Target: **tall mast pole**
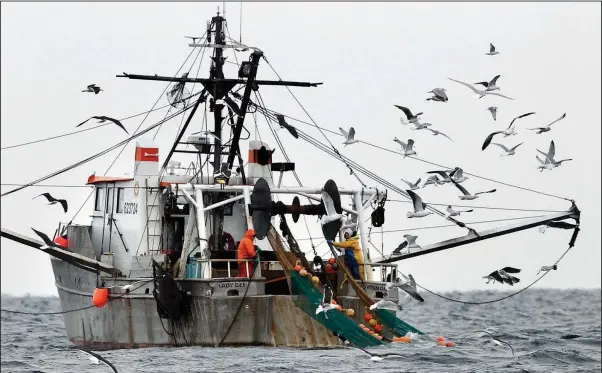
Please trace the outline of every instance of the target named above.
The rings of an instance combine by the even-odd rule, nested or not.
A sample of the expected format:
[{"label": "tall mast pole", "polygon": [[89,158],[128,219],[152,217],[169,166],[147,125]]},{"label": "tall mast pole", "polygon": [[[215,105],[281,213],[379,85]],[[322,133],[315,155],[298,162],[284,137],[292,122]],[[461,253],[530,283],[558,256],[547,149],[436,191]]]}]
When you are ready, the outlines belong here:
[{"label": "tall mast pole", "polygon": [[[214,66],[211,70],[211,78],[217,79],[214,86],[213,97],[220,97],[219,104],[215,100],[213,109],[214,113],[214,130],[216,138],[215,138],[214,142],[215,150],[213,164],[214,172],[218,172],[221,167],[221,134],[222,114],[222,110],[224,106],[221,102],[222,95],[220,94],[223,89],[223,82],[220,80],[224,79],[223,68],[224,61],[223,54],[223,49],[218,47],[214,49],[215,52],[213,58],[212,56]],[[215,44],[220,45],[224,45],[223,23],[225,20],[218,12],[217,16],[213,17],[212,22],[215,26]]]}]

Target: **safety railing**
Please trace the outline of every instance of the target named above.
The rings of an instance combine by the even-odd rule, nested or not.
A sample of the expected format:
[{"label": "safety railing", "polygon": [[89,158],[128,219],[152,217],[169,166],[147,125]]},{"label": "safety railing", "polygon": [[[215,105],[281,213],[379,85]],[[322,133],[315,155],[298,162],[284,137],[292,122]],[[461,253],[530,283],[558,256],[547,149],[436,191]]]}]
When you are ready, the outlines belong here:
[{"label": "safety railing", "polygon": [[[201,278],[202,270],[203,266],[208,266],[211,270],[212,278],[232,278],[232,272],[231,263],[236,263],[237,267],[239,262],[244,262],[247,274],[251,274],[253,270],[249,263],[254,263],[255,259],[211,259],[191,258],[187,268],[187,278]],[[262,270],[283,270],[282,266],[279,261],[260,261],[253,275],[253,278],[260,278]],[[224,268],[216,268],[219,270],[226,270],[226,277],[213,277],[214,269],[214,263],[228,263]]]}]

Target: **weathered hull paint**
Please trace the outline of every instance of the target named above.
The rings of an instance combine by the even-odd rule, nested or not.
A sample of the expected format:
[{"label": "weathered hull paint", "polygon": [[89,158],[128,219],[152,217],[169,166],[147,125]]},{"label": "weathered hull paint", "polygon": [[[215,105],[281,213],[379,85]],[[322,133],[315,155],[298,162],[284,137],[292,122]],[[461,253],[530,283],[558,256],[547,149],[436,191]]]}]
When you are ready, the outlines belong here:
[{"label": "weathered hull paint", "polygon": [[224,297],[192,296],[190,304],[190,314],[186,321],[172,322],[159,318],[155,301],[152,295],[152,283],[144,285],[140,292],[149,287],[149,294],[112,295],[110,301],[102,308],[90,307],[96,282],[96,276],[60,260],[51,259],[62,310],[78,310],[63,314],[68,340],[75,345],[88,347],[100,350],[130,348],[196,346],[216,347],[221,346],[274,346],[306,348],[325,347],[341,347],[340,341],[330,331],[296,307],[291,296],[273,295],[262,295],[245,297]]}]

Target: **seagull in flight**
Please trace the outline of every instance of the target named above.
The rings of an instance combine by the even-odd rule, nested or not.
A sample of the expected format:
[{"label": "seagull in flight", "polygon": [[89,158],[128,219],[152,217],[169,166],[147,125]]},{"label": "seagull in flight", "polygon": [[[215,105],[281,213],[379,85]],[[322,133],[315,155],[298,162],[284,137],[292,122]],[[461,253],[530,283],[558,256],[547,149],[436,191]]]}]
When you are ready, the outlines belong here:
[{"label": "seagull in flight", "polygon": [[434,185],[436,186],[445,184],[435,175],[431,175],[433,176],[428,177],[424,184],[423,184],[422,188],[424,188],[428,185]]},{"label": "seagull in flight", "polygon": [[549,124],[543,127],[528,128],[528,130],[535,130],[536,132],[536,134],[541,134],[545,132],[547,132],[551,130],[551,125],[565,118],[566,117],[566,113],[564,113],[561,117],[555,120]]},{"label": "seagull in flight", "polygon": [[547,272],[551,270],[557,270],[557,265],[552,265],[554,266],[542,266],[538,271],[536,275],[539,275],[540,272]]},{"label": "seagull in flight", "polygon": [[520,273],[522,270],[511,267],[505,267],[502,269],[497,270],[484,277],[483,278],[488,280],[487,283],[488,285],[490,281],[496,282],[505,283],[512,286],[517,283],[521,280],[513,276],[509,275],[509,273]]},{"label": "seagull in flight", "polygon": [[419,130],[428,129],[428,125],[429,126],[433,125],[430,123],[422,123],[417,122],[413,123],[414,127],[409,128],[412,130]]},{"label": "seagull in flight", "polygon": [[495,55],[499,54],[498,50],[497,52],[495,47],[491,42],[490,44],[490,49],[488,53],[485,54],[488,55]]},{"label": "seagull in flight", "polygon": [[402,147],[404,158],[411,155],[416,155],[416,151],[413,148],[414,144],[414,140],[413,139],[409,139],[407,143],[407,144],[401,141],[395,137],[394,140],[397,143]]},{"label": "seagull in flight", "polygon": [[472,334],[477,333],[484,333],[490,336],[492,340],[495,344],[500,346],[505,345],[509,347],[512,353],[514,360],[516,357],[513,348],[510,344],[506,342],[496,338],[490,333],[486,331],[482,330],[480,330],[472,333]]},{"label": "seagull in flight", "polygon": [[104,90],[99,87],[95,85],[97,84],[90,84],[92,85],[88,85],[86,90],[82,90],[82,92],[92,92],[96,94],[97,94],[101,91],[103,91]]},{"label": "seagull in flight", "polygon": [[410,190],[406,190],[412,200],[413,204],[414,212],[410,211],[406,213],[407,218],[419,218],[427,216],[433,214],[433,212],[425,210],[427,206],[424,202],[423,204],[421,197],[414,192]]},{"label": "seagull in flight", "polygon": [[77,350],[85,353],[89,355],[89,357],[90,361],[94,364],[100,364],[100,362],[102,362],[110,368],[111,368],[114,373],[118,373],[118,371],[114,365],[106,359],[104,358],[100,355],[82,348],[74,347]]},{"label": "seagull in flight", "polygon": [[490,111],[490,112],[492,116],[494,121],[496,121],[496,116],[498,108],[496,106],[492,106],[487,109]]},{"label": "seagull in flight", "polygon": [[475,94],[479,95],[479,99],[485,96],[486,95],[494,95],[502,97],[510,100],[514,100],[514,99],[498,93],[485,90],[479,90],[472,86],[471,84],[457,80],[450,78],[447,79],[454,81],[463,85],[471,89]]},{"label": "seagull in flight", "polygon": [[333,221],[340,220],[344,215],[337,213],[336,208],[335,210],[334,202],[331,197],[326,190],[322,190],[321,195],[324,206],[326,211],[326,215],[322,217],[321,221],[322,225],[326,224]]},{"label": "seagull in flight", "polygon": [[530,112],[518,116],[513,119],[507,129],[502,131],[495,131],[488,135],[484,142],[482,146],[482,150],[485,150],[491,142],[494,136],[498,134],[504,134],[504,138],[512,135],[516,135],[516,133],[514,123],[517,119],[520,119],[536,113],[534,112]]},{"label": "seagull in flight", "polygon": [[409,249],[419,249],[421,248],[417,243],[416,245],[416,240],[418,237],[418,236],[407,234],[403,235],[403,236],[408,244],[407,247]]},{"label": "seagull in flight", "polygon": [[401,306],[396,303],[389,300],[382,299],[377,302],[371,305],[370,305],[369,309],[371,310],[378,309],[384,309],[389,310],[393,312],[395,312],[399,310],[404,310]]},{"label": "seagull in flight", "polygon": [[68,211],[68,204],[66,200],[64,199],[57,199],[53,197],[50,193],[44,193],[34,197],[34,199],[38,197],[43,196],[46,198],[49,203],[49,205],[53,205],[57,203],[60,203],[65,213]]},{"label": "seagull in flight", "polygon": [[435,88],[428,92],[433,94],[433,96],[426,99],[429,100],[443,102],[448,102],[448,97],[446,93],[446,89],[442,88]]},{"label": "seagull in flight", "polygon": [[537,149],[536,150],[545,156],[545,161],[536,156],[536,157],[542,165],[537,167],[542,171],[546,169],[550,170],[559,166],[566,161],[571,161],[571,158],[567,159],[560,160],[558,161],[554,160],[555,150],[554,142],[552,139],[548,153],[545,153]]},{"label": "seagull in flight", "polygon": [[414,115],[411,111],[411,110],[405,107],[398,105],[394,105],[394,106],[403,111],[406,116],[409,123],[414,123],[418,122],[419,116],[423,114],[423,112],[420,112]]},{"label": "seagull in flight", "polygon": [[442,178],[442,180],[436,179],[439,180],[439,185],[451,182],[451,178],[449,174],[445,171],[441,171],[437,170],[439,171],[429,171],[426,173],[431,174],[436,174],[441,176]]},{"label": "seagull in flight", "polygon": [[276,114],[277,122],[278,120],[279,125],[287,130],[294,138],[298,139],[299,137],[297,132],[295,128],[287,123],[283,114]]},{"label": "seagull in flight", "polygon": [[421,183],[421,178],[418,178],[416,182],[414,183],[412,183],[403,179],[400,179],[405,183],[410,187],[410,190],[415,190],[420,188],[419,185],[420,181]]},{"label": "seagull in flight", "polygon": [[451,205],[448,205],[447,209],[448,215],[448,217],[450,217],[458,216],[462,213],[469,212],[473,212],[473,209],[465,210],[461,210],[457,211],[453,209]]},{"label": "seagull in flight", "polygon": [[475,85],[479,84],[484,86],[486,89],[486,91],[491,91],[500,90],[500,88],[496,85],[498,78],[499,80],[500,75],[497,75],[489,82],[484,81],[480,82],[474,83]]},{"label": "seagull in flight", "polygon": [[96,119],[100,122],[97,123],[103,123],[107,121],[113,122],[114,123],[122,129],[129,135],[128,131],[127,131],[123,125],[119,120],[105,116],[93,116],[77,125],[76,127],[78,127],[84,124],[90,120],[92,119]]},{"label": "seagull in flight", "polygon": [[339,128],[340,132],[344,135],[346,139],[343,143],[346,146],[355,143],[357,143],[359,140],[354,139],[355,134],[355,130],[354,127],[350,127],[349,132],[340,127]]},{"label": "seagull in flight", "polygon": [[496,192],[496,188],[488,191],[478,192],[474,194],[472,194],[469,192],[462,186],[456,182],[452,179],[451,181],[463,194],[464,195],[460,196],[457,197],[461,200],[473,200],[478,198],[480,194],[491,193]]},{"label": "seagull in flight", "polygon": [[425,128],[428,130],[432,132],[434,136],[435,136],[440,134],[447,138],[451,141],[454,142],[450,137],[442,132],[435,129],[429,128]]},{"label": "seagull in flight", "polygon": [[506,152],[499,155],[502,156],[510,156],[515,154],[515,150],[521,145],[524,143],[522,142],[511,148],[510,149],[505,146],[502,144],[497,143],[493,143],[491,144],[496,145],[502,148],[502,149]]},{"label": "seagull in flight", "polygon": [[462,183],[464,181],[468,179],[468,177],[466,176],[464,176],[462,168],[458,167],[455,167],[449,174],[450,178],[454,180],[458,183]]},{"label": "seagull in flight", "polygon": [[410,274],[407,276],[402,273],[402,279],[392,285],[395,287],[397,287],[405,292],[409,296],[414,299],[420,302],[424,302],[424,300],[417,290],[416,283],[412,275]]}]

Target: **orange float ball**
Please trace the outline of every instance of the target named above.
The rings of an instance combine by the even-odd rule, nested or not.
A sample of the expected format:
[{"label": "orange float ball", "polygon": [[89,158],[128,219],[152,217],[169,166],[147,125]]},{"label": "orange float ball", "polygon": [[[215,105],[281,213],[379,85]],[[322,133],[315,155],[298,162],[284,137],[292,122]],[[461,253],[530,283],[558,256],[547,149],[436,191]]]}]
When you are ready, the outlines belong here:
[{"label": "orange float ball", "polygon": [[295,264],[294,270],[298,272],[301,271],[302,267],[301,265],[297,264],[296,266]]},{"label": "orange float ball", "polygon": [[436,340],[440,342],[443,341],[445,341],[445,338],[441,336],[437,336],[439,337],[436,337]]},{"label": "orange float ball", "polygon": [[320,281],[318,277],[314,276],[313,275],[312,280],[313,284],[317,286],[318,284],[319,286]]},{"label": "orange float ball", "polygon": [[328,263],[328,264],[332,265],[336,262],[335,258],[329,258]]},{"label": "orange float ball", "polygon": [[363,324],[359,324],[358,326],[363,329],[363,328],[367,327]]},{"label": "orange float ball", "polygon": [[399,342],[410,343],[411,343],[412,339],[409,337],[405,337],[405,336],[403,337],[399,337],[398,340]]},{"label": "orange float ball", "polygon": [[346,311],[346,315],[350,317],[353,317],[355,315],[355,311],[352,309],[347,309]]},{"label": "orange float ball", "polygon": [[441,346],[445,346],[445,341],[438,341],[438,344]]},{"label": "orange float ball", "polygon": [[446,341],[445,344],[446,347],[454,347],[457,345],[452,341]]},{"label": "orange float ball", "polygon": [[372,315],[370,313],[366,313],[364,316],[364,319],[368,322],[372,319]]},{"label": "orange float ball", "polygon": [[300,275],[304,277],[307,275],[307,271],[305,269],[301,269],[299,272]]},{"label": "orange float ball", "polygon": [[367,332],[372,335],[376,334],[373,332],[375,331],[370,330]]},{"label": "orange float ball", "polygon": [[379,325],[374,325],[374,330],[379,333],[382,331],[382,325],[378,324]]},{"label": "orange float ball", "polygon": [[340,311],[344,310],[343,309],[341,305],[337,305],[337,309]]},{"label": "orange float ball", "polygon": [[106,288],[96,288],[93,293],[93,297],[92,302],[95,307],[101,308],[107,303],[108,299],[108,289]]},{"label": "orange float ball", "polygon": [[373,319],[372,318],[369,322],[369,325],[373,327],[375,327],[377,324],[377,320]]},{"label": "orange float ball", "polygon": [[384,338],[382,336],[378,336],[377,339],[381,340]]}]

